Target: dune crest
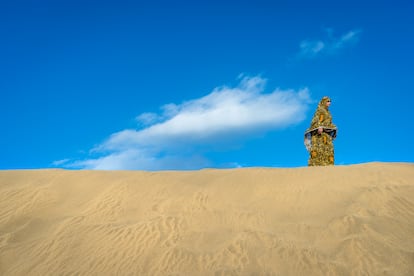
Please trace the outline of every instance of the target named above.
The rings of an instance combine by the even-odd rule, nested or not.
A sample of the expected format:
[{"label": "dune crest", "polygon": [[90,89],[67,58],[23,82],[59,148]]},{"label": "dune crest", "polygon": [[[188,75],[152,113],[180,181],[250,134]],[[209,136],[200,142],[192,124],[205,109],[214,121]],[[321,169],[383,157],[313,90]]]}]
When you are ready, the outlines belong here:
[{"label": "dune crest", "polygon": [[368,163],[348,166],[279,169],[275,168],[254,168],[218,170],[146,172],[138,171],[87,171],[41,170],[0,171],[0,275],[414,275],[414,163]]}]

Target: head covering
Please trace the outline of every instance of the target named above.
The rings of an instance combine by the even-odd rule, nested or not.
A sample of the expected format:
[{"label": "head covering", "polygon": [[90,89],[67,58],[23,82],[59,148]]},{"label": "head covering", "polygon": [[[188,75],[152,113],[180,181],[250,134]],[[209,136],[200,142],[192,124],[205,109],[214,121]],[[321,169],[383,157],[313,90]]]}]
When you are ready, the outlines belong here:
[{"label": "head covering", "polygon": [[320,101],[318,105],[318,108],[323,108],[327,109],[326,102],[331,101],[331,99],[329,97],[325,96],[320,100]]},{"label": "head covering", "polygon": [[336,127],[332,122],[332,118],[329,109],[326,105],[327,102],[330,101],[330,97],[324,96],[320,101],[312,119],[310,127],[308,128],[306,132],[313,130],[314,130],[319,127],[330,128],[336,128]]}]

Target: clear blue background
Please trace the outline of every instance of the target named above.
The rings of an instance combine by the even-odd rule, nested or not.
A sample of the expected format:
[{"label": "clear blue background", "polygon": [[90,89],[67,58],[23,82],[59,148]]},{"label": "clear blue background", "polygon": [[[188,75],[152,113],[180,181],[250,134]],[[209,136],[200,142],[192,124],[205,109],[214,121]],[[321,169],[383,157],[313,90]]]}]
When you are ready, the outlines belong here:
[{"label": "clear blue background", "polygon": [[[138,128],[136,117],[144,112],[158,112],[161,106],[170,103],[180,103],[205,96],[221,85],[237,86],[239,74],[265,77],[269,91],[276,88],[297,90],[307,87],[314,102],[310,104],[306,119],[300,123],[285,128],[268,131],[263,135],[247,138],[237,150],[229,148],[204,153],[215,168],[233,162],[239,166],[306,167],[308,155],[303,145],[303,132],[308,126],[319,99],[326,94],[332,98],[331,112],[340,132],[335,142],[336,164],[350,164],[373,161],[414,162],[413,132],[414,12],[412,1],[266,1],[262,0],[228,1],[38,1],[0,1],[0,118],[1,122],[0,143],[0,169],[66,167],[55,161],[87,159],[91,149],[119,130]],[[336,40],[353,29],[359,32],[358,42],[329,53],[321,53],[312,57],[300,56],[302,41],[329,41],[330,34]]]}]

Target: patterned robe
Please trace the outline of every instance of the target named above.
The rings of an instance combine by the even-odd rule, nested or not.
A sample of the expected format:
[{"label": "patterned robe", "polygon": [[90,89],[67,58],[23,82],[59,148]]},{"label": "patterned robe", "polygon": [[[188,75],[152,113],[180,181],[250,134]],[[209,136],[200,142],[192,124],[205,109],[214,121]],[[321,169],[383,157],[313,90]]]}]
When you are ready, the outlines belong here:
[{"label": "patterned robe", "polygon": [[320,102],[311,122],[311,125],[308,131],[321,127],[325,129],[320,135],[317,130],[312,132],[311,140],[310,155],[308,162],[308,166],[319,166],[334,165],[334,151],[333,140],[337,136],[335,131],[335,136],[328,132],[328,129],[334,129],[336,130],[336,126],[332,122],[332,117],[330,113],[328,108],[326,107],[326,103],[329,99],[328,97],[324,97]]}]

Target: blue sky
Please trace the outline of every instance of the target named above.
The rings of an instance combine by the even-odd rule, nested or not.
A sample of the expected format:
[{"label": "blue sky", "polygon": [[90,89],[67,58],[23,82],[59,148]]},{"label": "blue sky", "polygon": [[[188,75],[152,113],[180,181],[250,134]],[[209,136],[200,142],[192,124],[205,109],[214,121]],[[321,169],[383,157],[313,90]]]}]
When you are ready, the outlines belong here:
[{"label": "blue sky", "polygon": [[73,1],[18,1],[0,1],[0,80],[1,102],[0,169],[66,168],[71,169],[131,169],[154,170],[246,167],[299,167],[307,165],[308,155],[303,144],[303,133],[308,126],[320,98],[326,95],[332,98],[331,114],[339,130],[335,145],[335,163],[341,165],[375,161],[394,162],[414,162],[414,149],[412,141],[414,55],[413,4],[409,1],[246,1]]}]

